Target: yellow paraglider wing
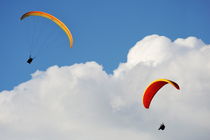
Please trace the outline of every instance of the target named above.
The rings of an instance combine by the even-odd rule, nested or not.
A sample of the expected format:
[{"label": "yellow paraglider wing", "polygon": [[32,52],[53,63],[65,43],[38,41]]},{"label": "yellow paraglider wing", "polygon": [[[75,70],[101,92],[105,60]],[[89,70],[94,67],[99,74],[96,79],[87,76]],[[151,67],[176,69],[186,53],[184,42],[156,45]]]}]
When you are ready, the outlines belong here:
[{"label": "yellow paraglider wing", "polygon": [[65,32],[69,39],[70,44],[70,48],[72,48],[73,44],[73,39],[72,35],[70,31],[64,23],[52,15],[49,14],[44,12],[38,11],[30,11],[32,12],[28,12],[21,16],[20,20],[22,20],[27,17],[32,16],[39,16],[47,18],[51,20],[55,23]]},{"label": "yellow paraglider wing", "polygon": [[180,89],[178,84],[170,80],[164,79],[158,79],[160,80],[156,80],[149,84],[149,85],[146,89],[143,95],[143,103],[144,107],[148,109],[153,98],[158,91],[160,89],[165,85],[169,83],[170,84],[174,86],[175,88],[179,90]]}]

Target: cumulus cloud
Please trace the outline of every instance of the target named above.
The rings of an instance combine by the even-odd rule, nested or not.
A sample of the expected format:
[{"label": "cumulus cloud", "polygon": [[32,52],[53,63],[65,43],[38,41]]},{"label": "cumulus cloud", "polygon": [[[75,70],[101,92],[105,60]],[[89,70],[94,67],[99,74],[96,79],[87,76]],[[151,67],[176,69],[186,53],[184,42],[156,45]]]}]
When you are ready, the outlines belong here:
[{"label": "cumulus cloud", "polygon": [[[114,140],[118,139],[123,140],[131,139],[136,140],[142,139],[147,140],[163,140],[190,139],[194,140],[201,139],[210,139],[209,133],[210,131],[210,109],[209,95],[210,87],[210,46],[206,44],[201,40],[195,37],[190,37],[173,41],[166,37],[157,35],[152,35],[144,38],[136,43],[129,51],[127,57],[127,62],[120,64],[113,74],[107,74],[103,69],[103,67],[95,62],[89,62],[61,67],[53,66],[44,71],[37,71],[32,74],[32,79],[18,85],[11,91],[2,91],[0,94],[0,139],[9,140],[24,140],[28,139],[33,140],[44,140],[49,139],[56,140],[60,139],[65,140],[69,139],[80,140],[86,139],[89,140],[103,140],[107,139]],[[143,92],[149,83],[160,78],[166,78],[177,82],[180,86],[182,90],[178,91],[168,84],[163,88],[154,99],[149,110],[144,109],[141,101]],[[166,125],[166,130],[161,132],[156,129],[163,121]]]}]

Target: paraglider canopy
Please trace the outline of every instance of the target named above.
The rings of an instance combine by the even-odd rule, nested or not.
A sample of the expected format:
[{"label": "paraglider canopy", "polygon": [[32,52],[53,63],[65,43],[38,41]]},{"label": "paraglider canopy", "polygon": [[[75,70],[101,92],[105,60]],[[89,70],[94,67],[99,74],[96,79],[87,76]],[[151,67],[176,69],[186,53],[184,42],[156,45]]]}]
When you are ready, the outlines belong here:
[{"label": "paraglider canopy", "polygon": [[177,89],[179,90],[180,89],[178,84],[170,80],[164,79],[158,79],[160,80],[156,80],[151,83],[146,89],[143,95],[143,104],[146,109],[148,109],[150,106],[150,104],[152,100],[155,95],[159,90],[160,89],[165,85],[167,84],[171,84],[173,86]]},{"label": "paraglider canopy", "polygon": [[67,35],[69,40],[70,48],[72,48],[73,44],[73,38],[71,33],[67,26],[61,21],[59,19],[52,15],[44,12],[38,11],[31,11],[29,12],[28,12],[24,14],[20,17],[20,20],[22,20],[30,16],[40,16],[48,19],[52,21],[58,25],[66,34]]}]

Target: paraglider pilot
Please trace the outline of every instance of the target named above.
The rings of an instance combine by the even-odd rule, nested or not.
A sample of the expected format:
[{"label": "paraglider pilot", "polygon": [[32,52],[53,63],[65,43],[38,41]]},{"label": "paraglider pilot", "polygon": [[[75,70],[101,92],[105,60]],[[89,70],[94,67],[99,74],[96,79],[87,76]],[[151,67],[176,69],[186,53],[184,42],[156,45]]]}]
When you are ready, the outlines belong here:
[{"label": "paraglider pilot", "polygon": [[165,128],[165,127],[164,123],[162,123],[159,128],[158,130],[164,130]]},{"label": "paraglider pilot", "polygon": [[34,58],[30,57],[32,56],[30,55],[27,61],[28,64],[31,64]]}]

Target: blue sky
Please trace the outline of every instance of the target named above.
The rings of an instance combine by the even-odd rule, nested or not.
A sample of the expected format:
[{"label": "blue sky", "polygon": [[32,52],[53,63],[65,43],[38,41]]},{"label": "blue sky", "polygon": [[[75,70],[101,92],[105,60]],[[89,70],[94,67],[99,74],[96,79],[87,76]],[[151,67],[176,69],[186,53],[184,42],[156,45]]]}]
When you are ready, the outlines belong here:
[{"label": "blue sky", "polygon": [[[209,29],[210,24],[209,15],[210,11],[209,10],[210,1],[206,0],[151,0],[131,0],[127,1],[117,0],[108,0],[104,1],[94,0],[61,0],[57,1],[53,0],[48,1],[36,0],[26,1],[28,0],[21,0],[17,1],[13,0],[1,0],[0,8],[1,18],[0,34],[1,40],[0,61],[1,67],[0,71],[1,75],[0,82],[0,90],[6,90],[11,89],[20,83],[30,79],[32,77],[29,75],[37,70],[44,70],[53,65],[63,66],[78,63],[84,63],[88,61],[94,61],[102,65],[105,71],[111,74],[115,68],[117,68],[120,62],[125,62],[129,49],[145,36],[153,34],[163,35],[168,37],[173,40],[179,38],[185,38],[189,36],[195,36],[202,39],[205,43],[209,43],[210,34]],[[74,38],[74,45],[72,49],[68,48],[68,41],[64,33],[60,29],[55,26],[55,32],[58,32],[57,39],[61,40],[56,46],[54,41],[49,41],[49,47],[40,54],[32,64],[28,65],[26,61],[28,57],[28,46],[24,41],[26,29],[23,26],[19,19],[22,14],[29,11],[34,11],[34,10],[47,12],[54,15],[65,23],[70,29]],[[50,24],[44,24],[43,27],[52,28],[47,26]]]}]

